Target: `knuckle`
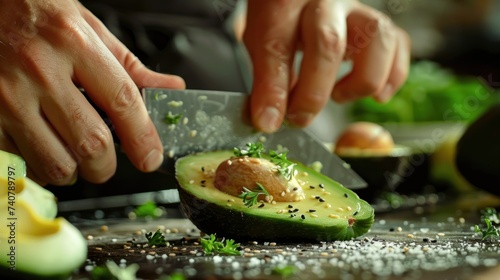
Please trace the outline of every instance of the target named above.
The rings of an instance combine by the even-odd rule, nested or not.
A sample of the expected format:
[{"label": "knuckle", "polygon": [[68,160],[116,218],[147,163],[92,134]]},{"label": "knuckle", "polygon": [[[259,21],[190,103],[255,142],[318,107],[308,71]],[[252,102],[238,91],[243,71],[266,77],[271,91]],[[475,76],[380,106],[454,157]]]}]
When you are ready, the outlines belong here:
[{"label": "knuckle", "polygon": [[359,81],[358,96],[368,96],[372,94],[377,92],[380,87],[380,83],[377,81],[373,79],[364,79],[361,81]]},{"label": "knuckle", "polygon": [[130,143],[131,143],[133,147],[143,147],[149,145],[156,134],[156,129],[152,126],[144,126],[144,130],[135,134],[135,137],[132,138]]},{"label": "knuckle", "polygon": [[115,95],[113,101],[111,105],[111,110],[121,115],[127,115],[133,113],[133,109],[140,105],[140,100],[137,88],[132,84],[128,82],[122,82]]},{"label": "knuckle", "polygon": [[318,34],[317,35],[318,40],[317,41],[317,46],[319,54],[325,59],[330,62],[336,62],[339,58],[343,57],[344,51],[345,53],[346,42],[341,39],[339,32],[332,27],[322,27],[317,30]]},{"label": "knuckle", "polygon": [[77,153],[78,157],[84,158],[88,158],[93,159],[101,157],[111,147],[112,143],[112,138],[111,134],[105,125],[94,125],[91,130],[87,132],[83,140],[81,140],[77,147]]},{"label": "knuckle", "polygon": [[48,182],[55,185],[61,185],[69,183],[76,171],[76,164],[73,162],[69,162],[67,163],[59,161],[52,161],[46,166],[45,175],[43,179]]},{"label": "knuckle", "polygon": [[283,40],[279,39],[272,39],[267,41],[268,42],[264,44],[264,49],[267,54],[277,59],[282,61],[287,62],[289,61],[291,57],[293,52],[292,50],[292,46],[284,42]]}]

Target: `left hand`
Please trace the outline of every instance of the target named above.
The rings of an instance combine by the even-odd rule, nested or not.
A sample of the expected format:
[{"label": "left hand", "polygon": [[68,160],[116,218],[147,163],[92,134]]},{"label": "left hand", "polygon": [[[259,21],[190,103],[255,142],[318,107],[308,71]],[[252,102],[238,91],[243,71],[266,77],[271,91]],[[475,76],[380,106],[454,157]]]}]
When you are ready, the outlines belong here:
[{"label": "left hand", "polygon": [[[405,80],[407,75],[410,61],[410,44],[408,35],[393,23],[382,13],[354,0],[248,0],[247,24],[244,36],[244,41],[253,62],[253,74],[254,82],[251,97],[251,110],[252,122],[257,129],[270,133],[278,129],[285,117],[292,125],[307,126],[325,105],[330,96],[339,103],[370,96],[381,102],[388,101]],[[352,72],[335,84],[335,80],[340,64],[345,59],[353,60]],[[297,78],[294,70],[295,52],[303,49],[303,60]]]}]

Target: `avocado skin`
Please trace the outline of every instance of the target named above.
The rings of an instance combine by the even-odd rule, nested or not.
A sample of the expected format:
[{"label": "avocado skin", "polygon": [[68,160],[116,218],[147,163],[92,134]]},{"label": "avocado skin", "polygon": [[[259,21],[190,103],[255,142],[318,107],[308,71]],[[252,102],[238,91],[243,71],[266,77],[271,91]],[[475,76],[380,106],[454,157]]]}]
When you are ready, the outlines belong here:
[{"label": "avocado skin", "polygon": [[496,195],[500,196],[500,188],[498,184],[500,180],[500,103],[488,109],[485,113],[468,127],[457,144],[457,148],[455,160],[458,169],[465,179],[475,186]]},{"label": "avocado skin", "polygon": [[327,230],[324,225],[318,224],[314,226],[302,224],[300,217],[285,219],[273,220],[269,221],[252,215],[251,211],[245,212],[230,210],[196,197],[189,193],[179,186],[179,191],[181,202],[181,208],[186,215],[202,232],[209,233],[215,233],[226,238],[231,238],[241,241],[245,240],[264,241],[276,240],[294,242],[299,241],[303,242],[308,241],[312,242],[340,240],[348,240],[367,233],[374,221],[374,214],[372,213],[369,219],[357,220],[353,226],[331,227]]}]

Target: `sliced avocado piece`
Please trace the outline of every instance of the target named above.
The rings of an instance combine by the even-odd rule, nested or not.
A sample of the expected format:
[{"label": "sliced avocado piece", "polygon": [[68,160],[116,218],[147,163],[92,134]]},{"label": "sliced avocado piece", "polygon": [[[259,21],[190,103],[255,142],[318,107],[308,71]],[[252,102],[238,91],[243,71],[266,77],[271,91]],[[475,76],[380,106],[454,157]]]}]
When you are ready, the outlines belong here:
[{"label": "sliced avocado piece", "polygon": [[[234,156],[233,151],[214,151],[189,155],[179,159],[176,163],[176,176],[178,183],[182,209],[187,216],[201,231],[239,240],[318,241],[347,240],[360,236],[368,232],[374,221],[374,210],[369,203],[359,198],[357,194],[328,177],[309,168],[299,163],[295,167],[295,178],[300,184],[305,195],[304,199],[294,202],[283,201],[261,202],[249,207],[245,205],[242,199],[219,190],[214,184],[215,172],[220,164]],[[245,186],[250,189],[254,186]]]},{"label": "sliced avocado piece", "polygon": [[0,150],[0,201],[4,202],[0,207],[0,220],[6,223],[6,230],[0,230],[0,278],[19,279],[65,279],[86,260],[87,252],[87,243],[79,230],[63,218],[56,218],[57,212],[56,200],[53,194],[25,176],[26,172],[26,166],[23,159],[15,155]]}]

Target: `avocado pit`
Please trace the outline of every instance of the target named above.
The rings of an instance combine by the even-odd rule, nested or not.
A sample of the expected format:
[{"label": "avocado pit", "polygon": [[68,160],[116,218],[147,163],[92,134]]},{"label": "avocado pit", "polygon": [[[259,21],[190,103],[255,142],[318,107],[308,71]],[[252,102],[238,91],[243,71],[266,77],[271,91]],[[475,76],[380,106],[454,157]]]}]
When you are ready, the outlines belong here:
[{"label": "avocado pit", "polygon": [[276,165],[268,160],[263,158],[256,158],[244,156],[240,157],[233,157],[220,163],[215,172],[214,184],[217,189],[233,196],[237,197],[243,192],[245,188],[252,190],[256,188],[258,183],[265,187],[270,196],[260,195],[259,200],[270,202],[274,201],[279,202],[295,202],[303,200],[305,196],[302,188],[296,179],[293,177],[289,180],[280,174]]}]

